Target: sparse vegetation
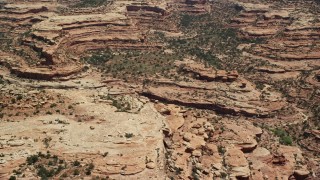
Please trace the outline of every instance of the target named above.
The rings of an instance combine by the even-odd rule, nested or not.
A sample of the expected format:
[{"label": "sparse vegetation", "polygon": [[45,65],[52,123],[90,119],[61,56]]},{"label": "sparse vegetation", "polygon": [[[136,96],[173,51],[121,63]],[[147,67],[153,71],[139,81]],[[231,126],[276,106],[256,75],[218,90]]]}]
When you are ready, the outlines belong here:
[{"label": "sparse vegetation", "polygon": [[122,97],[113,97],[109,95],[107,96],[101,97],[104,99],[111,100],[112,102],[112,106],[116,107],[118,112],[129,112],[127,111],[131,110],[130,104]]},{"label": "sparse vegetation", "polygon": [[180,26],[183,28],[188,28],[193,22],[194,24],[194,17],[196,16],[187,14],[182,14],[181,17]]},{"label": "sparse vegetation", "polygon": [[83,61],[90,64],[97,66],[101,66],[105,64],[108,61],[113,58],[114,55],[113,54],[111,51],[112,50],[103,50],[105,51],[96,52],[92,52],[92,55],[87,57],[83,57],[82,60]]},{"label": "sparse vegetation", "polygon": [[23,172],[28,169],[34,171],[37,175],[37,176],[43,180],[50,179],[56,179],[76,176],[90,176],[92,171],[95,167],[93,163],[91,163],[80,165],[80,162],[77,160],[68,163],[62,159],[59,159],[59,157],[55,155],[51,155],[49,151],[45,154],[40,152],[38,154],[29,156],[26,161],[28,163],[22,164],[20,165],[18,170],[14,170],[13,173],[15,174],[14,178],[19,177],[17,178],[23,177]]},{"label": "sparse vegetation", "polygon": [[188,54],[192,56],[196,56],[200,60],[207,63],[212,66],[218,68],[222,67],[221,61],[218,57],[218,55],[227,54],[230,61],[238,57],[238,53],[237,46],[243,41],[237,37],[237,30],[230,28],[226,28],[210,14],[196,15],[183,14],[180,16],[181,22],[180,20],[181,29],[189,34],[195,33],[196,35],[189,38],[179,39],[169,39],[170,47],[178,51],[178,53],[184,54]]},{"label": "sparse vegetation", "polygon": [[104,5],[110,2],[112,0],[80,0],[80,2],[75,5],[74,6],[74,7],[79,8],[92,7],[96,7]]},{"label": "sparse vegetation", "polygon": [[100,66],[100,68],[106,75],[111,76],[115,78],[119,78],[124,80],[124,81],[141,79],[142,78],[147,78],[154,75],[159,74],[166,76],[168,76],[169,71],[174,68],[173,62],[183,58],[178,55],[174,54],[166,54],[161,51],[154,51],[132,50],[125,50],[127,51],[116,52],[116,55],[111,59],[103,66]]}]

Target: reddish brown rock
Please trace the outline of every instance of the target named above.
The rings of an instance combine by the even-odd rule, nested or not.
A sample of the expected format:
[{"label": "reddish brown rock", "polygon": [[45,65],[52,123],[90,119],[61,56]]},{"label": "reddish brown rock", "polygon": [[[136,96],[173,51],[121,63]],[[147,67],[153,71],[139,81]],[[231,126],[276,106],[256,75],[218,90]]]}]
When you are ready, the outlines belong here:
[{"label": "reddish brown rock", "polygon": [[248,163],[242,151],[236,148],[229,148],[231,149],[227,149],[225,157],[226,164],[230,167],[230,177],[233,178],[248,178],[250,175],[250,171]]}]

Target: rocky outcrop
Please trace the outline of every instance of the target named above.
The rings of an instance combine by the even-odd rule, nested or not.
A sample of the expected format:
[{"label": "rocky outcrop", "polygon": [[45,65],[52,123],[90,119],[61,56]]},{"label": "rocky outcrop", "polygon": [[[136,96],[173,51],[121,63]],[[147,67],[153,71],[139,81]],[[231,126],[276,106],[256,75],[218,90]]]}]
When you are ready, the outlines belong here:
[{"label": "rocky outcrop", "polygon": [[267,177],[271,179],[282,178],[286,179],[293,176],[307,177],[309,173],[304,163],[305,161],[300,150],[296,147],[279,145],[275,145],[276,149],[265,149],[266,144],[256,141],[263,139],[266,135],[262,129],[243,119],[232,120],[228,118],[220,118],[209,113],[201,115],[193,110],[183,109],[178,106],[170,104],[165,105],[161,103],[156,103],[156,109],[164,115],[169,129],[174,129],[178,126],[170,122],[173,116],[179,116],[184,120],[179,122],[179,129],[165,133],[165,144],[168,151],[168,167],[169,171],[174,172],[179,178],[184,179],[192,177],[197,177],[201,179],[212,179],[226,177],[233,179],[262,179]]},{"label": "rocky outcrop", "polygon": [[158,7],[146,6],[129,5],[128,5],[127,8],[126,6],[128,12],[133,11],[150,11],[156,13],[160,13],[162,15],[166,15],[166,10],[163,9]]},{"label": "rocky outcrop", "polygon": [[[238,27],[241,29],[241,33],[243,37],[251,39],[256,38],[269,38],[268,41],[257,43],[249,52],[267,60],[273,64],[277,64],[274,62],[279,60],[284,61],[289,61],[293,63],[296,61],[302,61],[306,63],[312,63],[307,61],[320,60],[320,48],[315,44],[319,44],[320,38],[318,31],[320,24],[315,21],[316,16],[312,14],[304,14],[298,13],[298,10],[294,8],[287,9],[283,8],[276,8],[263,4],[239,3],[238,6],[243,7],[240,16],[234,19],[234,27]],[[263,19],[259,18],[263,15]],[[282,65],[284,68],[286,65]]]},{"label": "rocky outcrop", "polygon": [[[0,12],[0,17],[3,15],[13,28],[19,28],[19,25],[23,24],[28,26],[32,25],[32,28],[27,30],[18,44],[22,44],[24,49],[28,49],[24,53],[25,62],[23,66],[11,66],[12,72],[16,74],[20,77],[39,79],[49,79],[67,76],[79,73],[83,66],[77,62],[80,59],[75,58],[88,51],[110,48],[115,49],[154,49],[162,47],[162,43],[152,42],[148,42],[146,32],[154,20],[161,20],[160,16],[166,15],[166,6],[161,3],[160,4],[146,3],[142,5],[134,2],[128,2],[124,3],[124,8],[120,8],[120,11],[114,10],[116,12],[104,13],[98,13],[70,15],[59,15],[54,11],[60,6],[56,3],[38,3],[34,4],[29,2],[17,2],[5,5],[4,11]],[[123,6],[120,1],[113,5],[118,8]],[[19,20],[19,24],[13,23]],[[35,68],[34,64],[40,65]]]},{"label": "rocky outcrop", "polygon": [[262,66],[264,67],[256,67],[255,69],[261,72],[272,73],[285,73],[286,71],[286,70],[279,68],[268,67]]},{"label": "rocky outcrop", "polygon": [[[25,162],[25,158],[40,151],[49,151],[63,157],[65,162],[81,161],[80,169],[85,169],[87,163],[95,164],[91,176],[102,178],[122,179],[305,179],[317,175],[317,161],[313,159],[318,151],[319,131],[305,122],[316,119],[309,110],[318,104],[319,68],[319,22],[314,14],[308,14],[302,7],[294,5],[299,1],[265,1],[241,0],[223,1],[195,0],[136,1],[116,0],[98,7],[76,7],[77,1],[68,0],[56,1],[35,1],[9,0],[4,3],[0,0],[0,40],[4,42],[1,46],[0,57],[0,124],[0,179],[8,179],[12,175],[29,179],[36,179],[38,165],[30,166]],[[187,49],[171,46],[169,41],[177,38],[187,42],[185,46],[197,46],[206,52],[214,53],[221,63],[221,70],[213,68],[199,57],[191,55]],[[205,33],[204,38],[212,35],[205,30],[200,32],[193,23],[186,29],[179,29],[181,17],[189,17],[203,14],[209,20],[204,22],[199,18],[199,26],[213,29],[212,36],[218,36],[222,42],[206,41],[198,37]],[[96,68],[85,64],[82,57],[109,48],[114,58]],[[70,168],[52,178],[60,178],[66,171],[73,179],[90,178],[86,171],[74,176]],[[140,65],[137,70],[139,76],[131,77],[129,60]],[[8,70],[19,77],[46,80],[60,80],[55,82],[24,80],[11,75]],[[286,135],[288,143],[276,134],[278,129]],[[117,79],[109,77],[110,70],[119,72]],[[303,147],[308,159],[304,159],[298,145]],[[236,16],[230,24],[226,23],[229,16]],[[232,50],[224,50],[225,40]],[[122,74],[122,65],[130,70]],[[20,175],[11,173],[19,167]],[[231,43],[240,44],[236,51]],[[303,134],[296,134],[299,128],[303,129]],[[292,146],[285,146],[280,143],[290,144],[292,136]],[[301,85],[301,90],[292,87]],[[278,6],[283,3],[289,6]],[[239,29],[234,31],[229,27]],[[294,102],[296,97],[301,98]]]},{"label": "rocky outcrop", "polygon": [[19,77],[24,78],[30,79],[47,80],[51,80],[55,78],[65,77],[70,76],[74,74],[76,74],[82,71],[83,70],[83,66],[80,65],[78,66],[63,68],[61,68],[54,70],[46,68],[34,68],[30,67],[24,68],[11,68],[11,72]]},{"label": "rocky outcrop", "polygon": [[240,150],[245,153],[253,152],[252,151],[256,148],[258,144],[256,140],[256,139],[260,137],[263,132],[260,128],[256,127],[249,123],[245,122],[241,122],[241,125],[237,125],[233,123],[225,122],[224,127],[226,131],[221,134],[221,136],[224,136],[226,140],[224,141],[226,142],[225,146],[227,146],[232,145]]},{"label": "rocky outcrop", "polygon": [[[185,106],[189,106],[201,109],[207,109],[215,111],[222,114],[234,114],[232,115],[240,114],[248,116],[267,117],[275,111],[280,109],[284,104],[276,94],[272,95],[267,99],[268,103],[260,99],[261,92],[257,91],[251,83],[243,79],[240,78],[230,84],[228,84],[221,82],[196,82],[198,81],[190,82],[175,82],[168,80],[159,81],[159,80],[155,81],[153,85],[145,88],[141,93],[142,95],[152,99],[160,100],[167,103],[171,103]],[[196,94],[197,98],[194,98]]]},{"label": "rocky outcrop", "polygon": [[47,3],[44,5],[40,3],[33,3],[32,5],[30,4],[7,4],[4,6],[4,10],[7,11],[8,11],[13,14],[23,14],[36,13],[48,11],[48,7],[46,7]]},{"label": "rocky outcrop", "polygon": [[225,158],[226,165],[230,168],[230,178],[243,179],[249,179],[250,173],[249,165],[247,161],[243,152],[238,149],[234,148],[231,148],[226,151]]},{"label": "rocky outcrop", "polygon": [[21,58],[15,55],[10,54],[6,53],[2,53],[2,56],[0,56],[0,64],[6,66],[10,71],[12,73],[19,77],[24,78],[32,79],[47,80],[51,80],[55,78],[71,76],[71,75],[79,73],[83,71],[84,70],[84,66],[80,64],[74,64],[67,67],[56,68],[54,67],[36,67],[27,65]]},{"label": "rocky outcrop", "polygon": [[231,82],[236,80],[239,76],[238,72],[236,71],[227,72],[223,70],[214,70],[213,68],[209,67],[204,67],[206,66],[202,64],[194,61],[188,60],[184,61],[179,61],[175,62],[175,64],[179,69],[179,71],[181,71],[185,73],[188,73],[192,75],[196,78],[202,80],[209,81],[207,82],[214,81],[225,81]]}]

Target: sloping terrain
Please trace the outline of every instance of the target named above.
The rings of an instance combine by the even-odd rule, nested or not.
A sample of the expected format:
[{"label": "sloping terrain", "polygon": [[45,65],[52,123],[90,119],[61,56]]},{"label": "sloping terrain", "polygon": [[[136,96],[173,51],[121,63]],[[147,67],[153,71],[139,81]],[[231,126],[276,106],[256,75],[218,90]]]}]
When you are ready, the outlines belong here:
[{"label": "sloping terrain", "polygon": [[0,4],[0,179],[241,179],[320,179],[320,145],[320,69],[320,3],[316,0],[275,1],[271,0],[167,0],[163,1],[149,0],[134,1],[130,0],[4,0]]}]

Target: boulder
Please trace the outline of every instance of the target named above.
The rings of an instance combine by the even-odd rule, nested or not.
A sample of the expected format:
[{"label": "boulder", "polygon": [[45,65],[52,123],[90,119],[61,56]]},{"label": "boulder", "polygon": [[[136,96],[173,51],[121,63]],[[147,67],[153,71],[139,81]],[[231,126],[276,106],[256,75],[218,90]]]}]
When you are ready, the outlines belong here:
[{"label": "boulder", "polygon": [[250,175],[250,171],[248,163],[245,156],[243,152],[237,148],[228,148],[225,155],[225,161],[227,166],[230,167],[230,177],[233,178],[248,178]]}]

